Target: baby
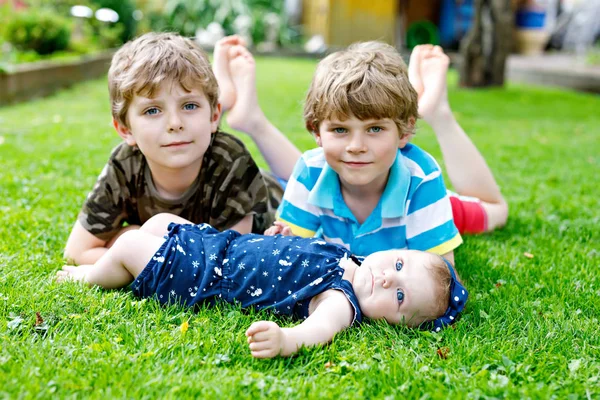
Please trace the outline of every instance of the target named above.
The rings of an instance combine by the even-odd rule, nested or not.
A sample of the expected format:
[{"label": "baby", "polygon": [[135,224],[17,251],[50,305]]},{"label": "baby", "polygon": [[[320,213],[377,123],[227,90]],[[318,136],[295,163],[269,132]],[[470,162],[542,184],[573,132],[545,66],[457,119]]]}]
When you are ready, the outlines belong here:
[{"label": "baby", "polygon": [[[276,314],[290,315],[304,322],[291,328],[280,328],[275,322],[261,321],[253,323],[246,332],[253,357],[266,358],[293,355],[300,347],[328,343],[336,333],[365,318],[384,319],[390,323],[434,328],[437,332],[445,325],[452,323],[464,307],[468,294],[458,279],[451,264],[439,255],[413,250],[392,250],[373,253],[361,262],[342,246],[314,238],[241,234],[232,230],[220,232],[207,224],[194,225],[176,215],[160,214],[151,218],[140,229],[124,233],[94,265],[64,266],[57,274],[58,281],[76,280],[110,289],[131,284],[134,295],[142,298],[153,297],[163,304],[177,303],[189,306],[214,303],[219,300],[261,310],[268,309]],[[168,224],[168,234],[162,237]]]}]

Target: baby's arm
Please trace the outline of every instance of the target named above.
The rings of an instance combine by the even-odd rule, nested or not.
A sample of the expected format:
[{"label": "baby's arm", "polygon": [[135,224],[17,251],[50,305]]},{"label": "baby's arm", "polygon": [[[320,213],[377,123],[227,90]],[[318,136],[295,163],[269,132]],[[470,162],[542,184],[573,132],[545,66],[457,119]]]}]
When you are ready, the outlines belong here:
[{"label": "baby's arm", "polygon": [[316,302],[314,311],[300,324],[290,328],[280,328],[275,322],[261,321],[253,323],[246,332],[251,353],[256,358],[272,358],[278,356],[289,356],[295,353],[303,346],[309,347],[319,344],[325,344],[331,341],[336,334],[351,325],[354,315],[354,309],[346,297],[341,291],[329,290],[312,299]]}]

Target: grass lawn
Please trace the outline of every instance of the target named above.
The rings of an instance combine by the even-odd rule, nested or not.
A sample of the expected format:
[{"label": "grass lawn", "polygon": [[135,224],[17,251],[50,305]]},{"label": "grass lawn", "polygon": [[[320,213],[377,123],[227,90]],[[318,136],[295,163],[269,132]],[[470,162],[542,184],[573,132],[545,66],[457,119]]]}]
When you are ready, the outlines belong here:
[{"label": "grass lawn", "polygon": [[[459,121],[473,139],[493,169],[512,210],[506,228],[493,234],[467,238],[456,254],[457,267],[472,295],[464,314],[454,328],[435,334],[371,323],[342,332],[329,346],[302,351],[296,358],[253,360],[245,344],[244,330],[257,318],[273,319],[287,325],[292,322],[266,314],[241,313],[232,305],[193,313],[176,307],[162,308],[152,301],[138,301],[127,291],[106,291],[53,283],[52,278],[62,263],[62,250],[81,205],[118,139],[111,126],[105,79],[86,83],[48,98],[0,109],[0,398],[94,397],[99,398],[183,398],[192,396],[250,398],[266,396],[288,398],[419,398],[423,393],[433,398],[600,398],[600,233],[599,191],[595,178],[600,170],[600,97],[563,91],[511,85],[504,89],[469,91],[456,88],[456,75],[451,74],[451,102]],[[312,60],[258,59],[259,91],[265,112],[303,151],[315,145],[301,121],[301,103],[315,64]],[[414,141],[442,161],[433,133],[422,124]]]}]

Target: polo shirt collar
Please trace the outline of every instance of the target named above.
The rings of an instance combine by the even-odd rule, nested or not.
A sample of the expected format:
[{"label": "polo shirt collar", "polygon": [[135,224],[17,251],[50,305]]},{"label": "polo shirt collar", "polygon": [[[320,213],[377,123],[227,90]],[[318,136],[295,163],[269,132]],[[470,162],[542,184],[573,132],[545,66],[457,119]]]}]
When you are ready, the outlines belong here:
[{"label": "polo shirt collar", "polygon": [[387,184],[381,199],[382,209],[381,214],[382,218],[395,218],[404,216],[406,211],[406,202],[410,186],[411,179],[411,175],[410,171],[404,162],[404,157],[399,149],[394,163],[390,169],[390,173]]},{"label": "polo shirt collar", "polygon": [[338,195],[341,196],[341,189],[338,174],[327,164],[325,164],[313,188],[309,193],[308,202],[318,207],[334,210],[334,200]]}]

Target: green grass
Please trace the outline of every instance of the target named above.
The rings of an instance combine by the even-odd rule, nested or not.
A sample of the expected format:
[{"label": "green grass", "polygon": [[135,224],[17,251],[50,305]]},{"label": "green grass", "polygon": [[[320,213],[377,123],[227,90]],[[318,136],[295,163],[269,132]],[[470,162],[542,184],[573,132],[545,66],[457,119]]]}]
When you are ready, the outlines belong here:
[{"label": "green grass", "polygon": [[[600,341],[598,333],[600,310],[600,218],[597,177],[600,166],[600,97],[557,90],[510,85],[504,89],[468,91],[456,88],[456,75],[451,75],[451,102],[459,120],[486,157],[511,207],[508,226],[493,234],[467,238],[455,254],[459,271],[472,295],[463,317],[453,328],[436,335],[372,322],[340,333],[329,346],[302,351],[298,357],[263,361],[250,358],[243,332],[258,315],[227,306],[193,313],[179,308],[162,308],[151,301],[138,301],[127,291],[90,290],[73,284],[58,286],[51,279],[62,263],[62,249],[84,199],[119,138],[111,127],[105,80],[85,83],[49,98],[0,109],[0,398],[92,397],[97,398],[273,397],[290,398],[416,398],[422,395],[433,398],[600,398]],[[311,60],[259,59],[259,92],[266,114],[304,150],[315,146],[301,120],[301,102],[315,65]],[[414,141],[441,160],[432,131],[422,124]],[[183,334],[179,326],[188,320],[190,329]],[[45,321],[36,327],[36,311]],[[259,317],[290,323],[267,314]]]}]

